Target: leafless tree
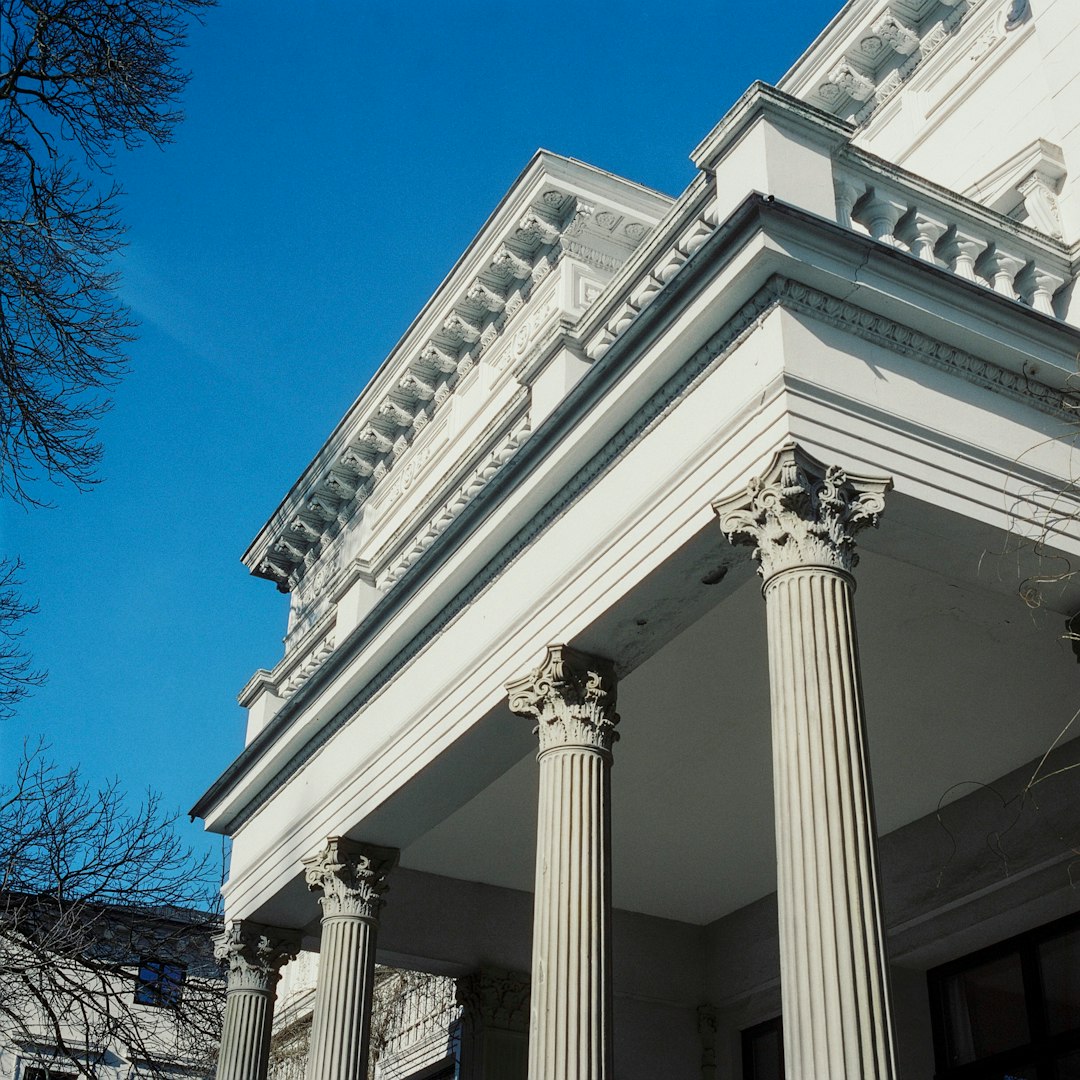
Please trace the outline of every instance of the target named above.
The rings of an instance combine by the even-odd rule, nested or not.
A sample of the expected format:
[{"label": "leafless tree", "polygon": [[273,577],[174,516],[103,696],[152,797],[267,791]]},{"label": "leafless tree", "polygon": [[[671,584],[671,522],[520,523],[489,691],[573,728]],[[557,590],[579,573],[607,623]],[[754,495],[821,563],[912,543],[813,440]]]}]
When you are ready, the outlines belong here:
[{"label": "leafless tree", "polygon": [[[82,490],[96,482],[101,450],[95,425],[109,406],[108,392],[125,370],[134,322],[115,292],[114,262],[125,231],[118,215],[119,188],[108,176],[116,151],[145,142],[167,143],[181,117],[176,104],[189,76],[175,63],[190,20],[215,0],[0,0],[0,497],[28,506],[44,504],[39,482],[71,483]],[[13,588],[18,561],[0,560],[0,719],[40,680],[15,642],[20,618],[31,611]]]},{"label": "leafless tree", "polygon": [[189,76],[175,64],[190,18],[213,1],[205,0],[0,0],[0,494],[24,503],[41,502],[32,485],[40,478],[84,487],[94,482],[101,451],[94,426],[109,403],[104,393],[125,369],[124,347],[131,340],[132,320],[115,293],[112,260],[122,241],[123,228],[117,214],[119,189],[106,177],[116,151],[145,142],[166,143],[182,116],[175,106]]},{"label": "leafless tree", "polygon": [[24,628],[23,619],[36,610],[34,606],[24,602],[18,590],[21,562],[16,559],[0,558],[0,720],[10,717],[19,701],[34,687],[42,682],[45,674],[33,668],[19,641]]},{"label": "leafless tree", "polygon": [[150,792],[139,805],[129,805],[116,783],[92,788],[75,769],[64,771],[51,764],[40,747],[24,754],[14,782],[0,791],[0,1038],[22,1048],[48,1047],[63,1063],[53,1062],[59,1070],[94,1078],[105,1065],[125,1060],[156,1076],[176,1075],[177,1067],[209,1075],[216,1050],[224,993],[223,977],[213,958],[212,937],[221,927],[216,909],[218,876],[207,859],[196,860],[175,829],[176,816],[163,811],[159,798]]}]

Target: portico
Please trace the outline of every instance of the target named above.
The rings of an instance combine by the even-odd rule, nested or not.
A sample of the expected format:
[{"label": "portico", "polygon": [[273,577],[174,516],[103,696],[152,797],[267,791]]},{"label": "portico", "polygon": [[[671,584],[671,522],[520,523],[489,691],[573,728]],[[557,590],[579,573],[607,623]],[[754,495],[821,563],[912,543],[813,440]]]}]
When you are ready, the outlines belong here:
[{"label": "portico", "polygon": [[[322,956],[309,1080],[363,1076],[373,959],[464,977],[489,968],[530,972],[529,1080],[737,1075],[741,1032],[782,1014],[787,1076],[807,1078],[927,1076],[933,1069],[925,969],[1075,908],[1066,868],[1073,776],[1041,789],[1049,832],[1020,823],[1008,867],[975,854],[993,828],[975,785],[1024,786],[1074,711],[1075,658],[1060,634],[1080,595],[1055,569],[1079,553],[1067,395],[1080,340],[1070,309],[1071,258],[1061,242],[865,153],[853,123],[772,88],[754,86],[695,153],[699,176],[676,201],[551,154],[539,153],[247,553],[250,568],[293,594],[285,658],[248,685],[249,746],[195,808],[210,827],[234,837],[227,916],[296,933]],[[1028,612],[1016,594],[1038,579],[1040,607]]]}]

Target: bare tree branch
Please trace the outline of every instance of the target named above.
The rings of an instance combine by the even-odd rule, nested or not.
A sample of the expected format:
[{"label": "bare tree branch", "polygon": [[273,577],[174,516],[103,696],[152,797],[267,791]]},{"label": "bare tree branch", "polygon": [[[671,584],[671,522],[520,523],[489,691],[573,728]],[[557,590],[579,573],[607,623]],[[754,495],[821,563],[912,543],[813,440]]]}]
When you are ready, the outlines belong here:
[{"label": "bare tree branch", "polygon": [[[147,140],[166,144],[182,116],[175,106],[189,76],[175,64],[190,19],[212,3],[207,0],[0,0],[0,494],[29,505],[43,502],[34,485],[42,479],[84,488],[94,483],[101,452],[95,426],[110,403],[106,393],[126,369],[125,346],[132,340],[133,320],[115,294],[114,256],[122,245],[123,227],[117,215],[119,188],[98,182],[119,148],[132,148]],[[94,180],[80,175],[69,152],[76,150]]]},{"label": "bare tree branch", "polygon": [[[111,1055],[121,1055],[144,1072],[165,1076],[178,1064],[210,1073],[216,1051],[223,999],[221,974],[213,958],[212,936],[220,927],[217,882],[209,859],[197,860],[175,831],[177,815],[163,812],[159,797],[150,792],[140,804],[130,806],[115,781],[94,789],[74,769],[62,770],[46,759],[40,746],[24,753],[13,784],[0,790],[0,1031],[21,1046],[49,1045],[83,1076],[94,1077]],[[152,960],[164,975],[155,1005],[138,1002],[136,992],[140,961]]]}]

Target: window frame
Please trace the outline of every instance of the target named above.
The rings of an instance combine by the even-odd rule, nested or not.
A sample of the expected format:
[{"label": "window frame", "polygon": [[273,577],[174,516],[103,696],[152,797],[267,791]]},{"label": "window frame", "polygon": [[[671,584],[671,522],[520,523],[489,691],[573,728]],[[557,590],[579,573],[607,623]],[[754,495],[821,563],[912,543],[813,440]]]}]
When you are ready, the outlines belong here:
[{"label": "window frame", "polygon": [[786,1066],[784,1054],[783,1025],[782,1013],[771,1018],[741,1030],[742,1080],[756,1080],[752,1044],[757,1037],[770,1033],[775,1032],[778,1044],[779,1077],[786,1077]]},{"label": "window frame", "polygon": [[[187,976],[187,964],[174,960],[165,960],[158,957],[140,957],[134,979],[133,1004],[154,1008],[175,1009],[182,1004]],[[144,979],[143,972],[157,968],[157,979]],[[173,977],[172,972],[178,973],[179,977]]]},{"label": "window frame", "polygon": [[[1071,1051],[1080,1051],[1080,1025],[1058,1034],[1050,1034],[1039,957],[1039,946],[1055,938],[1080,931],[1080,913],[1061,918],[996,943],[928,970],[927,978],[935,1061],[935,1080],[984,1080],[995,1075],[999,1079],[1005,1070],[1033,1064],[1041,1080],[1047,1080],[1054,1075],[1054,1060]],[[1029,1039],[1025,1044],[953,1066],[948,1059],[948,1006],[946,988],[950,979],[985,964],[1014,954],[1019,957]]]}]

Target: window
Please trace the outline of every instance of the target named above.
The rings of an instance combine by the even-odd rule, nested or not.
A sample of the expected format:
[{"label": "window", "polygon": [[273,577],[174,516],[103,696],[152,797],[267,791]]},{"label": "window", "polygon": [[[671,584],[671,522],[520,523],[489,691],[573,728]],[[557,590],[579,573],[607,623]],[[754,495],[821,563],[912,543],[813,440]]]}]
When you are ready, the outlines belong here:
[{"label": "window", "polygon": [[782,1019],[777,1017],[773,1019],[744,1030],[742,1036],[743,1080],[784,1080],[783,1037]]},{"label": "window", "polygon": [[938,1080],[1080,1080],[1080,919],[1074,915],[928,972]]},{"label": "window", "polygon": [[139,965],[134,998],[135,1003],[157,1007],[172,1008],[180,1003],[185,975],[185,969],[182,965],[153,959],[142,959]]},{"label": "window", "polygon": [[62,1071],[39,1065],[29,1065],[23,1067],[21,1074],[21,1080],[77,1080],[77,1073]]}]

